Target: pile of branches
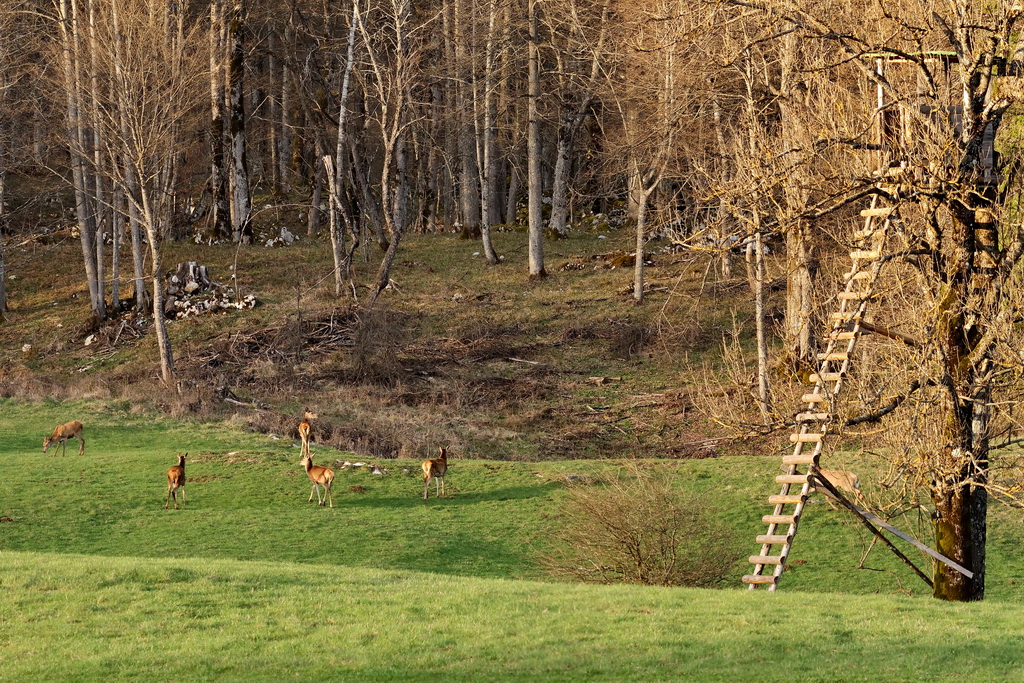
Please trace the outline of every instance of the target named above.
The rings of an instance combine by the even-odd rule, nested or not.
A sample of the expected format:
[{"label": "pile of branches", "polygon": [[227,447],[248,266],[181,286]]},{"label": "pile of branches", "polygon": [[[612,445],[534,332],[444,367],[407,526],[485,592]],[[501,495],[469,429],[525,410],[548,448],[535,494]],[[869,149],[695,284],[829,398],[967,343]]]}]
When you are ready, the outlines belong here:
[{"label": "pile of branches", "polygon": [[204,354],[193,358],[200,366],[211,368],[226,366],[233,367],[245,367],[259,360],[275,363],[291,362],[300,356],[324,354],[341,348],[350,348],[354,346],[359,320],[355,312],[335,310],[309,319],[293,318],[279,325],[263,328],[254,332],[231,332],[212,340]]}]

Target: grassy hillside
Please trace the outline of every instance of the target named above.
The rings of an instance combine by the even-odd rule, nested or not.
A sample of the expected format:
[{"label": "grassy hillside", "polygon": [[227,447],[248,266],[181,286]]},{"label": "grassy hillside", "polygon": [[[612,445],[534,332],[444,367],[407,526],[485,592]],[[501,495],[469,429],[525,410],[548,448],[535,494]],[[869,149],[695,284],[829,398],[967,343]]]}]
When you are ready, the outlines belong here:
[{"label": "grassy hillside", "polygon": [[[0,401],[0,591],[0,662],[4,680],[218,679],[227,680],[335,679],[354,680],[786,680],[1013,680],[1020,670],[1018,609],[1024,598],[1024,531],[1018,511],[996,506],[991,529],[988,602],[976,606],[933,602],[911,573],[883,551],[873,551],[864,570],[855,568],[869,541],[847,517],[817,502],[808,512],[780,593],[748,593],[738,582],[741,562],[723,590],[585,586],[548,582],[533,560],[557,523],[567,473],[601,478],[622,464],[616,460],[530,463],[455,459],[450,465],[448,498],[424,500],[415,460],[384,460],[388,475],[337,466],[352,455],[314,445],[315,461],[337,467],[334,509],[306,502],[310,492],[292,439],[243,431],[238,426],[142,415],[120,401],[31,402]],[[738,555],[749,553],[773,474],[760,457],[650,462],[650,467],[670,469],[680,486],[699,493],[736,534]],[[42,456],[40,442],[53,424],[71,414],[86,422],[87,455]],[[164,510],[166,472],[176,451],[188,451],[188,502],[183,510]]]},{"label": "grassy hillside", "polygon": [[0,552],[0,660],[4,680],[159,680],[532,681],[825,681],[1018,680],[1022,664],[1019,644],[1024,634],[1017,605],[997,602],[958,606],[889,596],[810,595],[805,593],[751,594],[741,591],[580,586],[448,576],[418,571],[384,571],[317,564],[88,557],[76,555]]},{"label": "grassy hillside", "polygon": [[[709,390],[699,372],[705,359],[718,366],[722,341],[736,330],[745,341],[751,330],[743,281],[707,281],[707,259],[690,255],[656,254],[648,273],[654,290],[645,306],[635,306],[627,293],[630,269],[611,268],[616,249],[629,248],[629,235],[610,231],[576,234],[548,245],[549,279],[529,283],[523,234],[499,233],[495,238],[505,263],[491,268],[479,255],[479,243],[444,234],[407,237],[392,274],[393,285],[372,314],[332,295],[330,252],[324,241],[305,239],[289,247],[274,248],[165,242],[165,264],[194,261],[207,265],[214,281],[230,284],[233,273],[240,292],[257,296],[260,306],[170,322],[181,392],[169,394],[158,386],[154,334],[143,318],[127,313],[98,328],[90,324],[79,247],[68,235],[23,242],[8,258],[10,313],[0,329],[0,393],[10,396],[64,399],[85,396],[123,399],[177,416],[236,417],[263,431],[280,430],[307,406],[319,412],[318,440],[375,457],[417,457],[444,442],[465,456],[507,460],[532,460],[631,456],[690,457],[723,451],[725,442],[707,442],[719,429],[700,412]],[[371,281],[380,255],[356,256],[357,283]],[[235,400],[264,407],[262,414],[242,407]]]},{"label": "grassy hillside", "polygon": [[[311,487],[299,465],[298,445],[290,439],[245,432],[233,426],[134,415],[102,402],[24,404],[6,400],[0,404],[0,518],[0,550],[102,555],[280,561],[381,569],[403,569],[488,578],[541,578],[534,558],[557,524],[567,474],[585,474],[597,481],[621,465],[615,461],[500,462],[452,459],[447,498],[424,501],[417,460],[379,461],[389,474],[373,476],[366,467],[341,469],[340,464],[354,456],[314,445],[315,461],[335,468],[335,507],[327,510],[307,501]],[[883,549],[873,549],[864,569],[856,568],[871,538],[846,515],[817,502],[810,506],[786,574],[785,587],[791,590],[928,594],[925,586]],[[715,459],[653,462],[648,466],[670,471],[680,487],[701,494],[701,502],[734,531],[738,556],[754,553],[753,536],[760,531],[764,497],[773,487],[773,470],[761,458],[727,457]],[[994,505],[990,534],[989,597],[1017,602],[1024,594],[1024,529],[1017,509]],[[87,455],[41,456],[41,441],[60,416],[72,414],[86,423]],[[174,452],[189,452],[186,509],[165,512],[166,470],[175,463]],[[735,588],[746,563],[738,563],[732,581]],[[912,531],[921,533],[905,518],[897,523]]]}]

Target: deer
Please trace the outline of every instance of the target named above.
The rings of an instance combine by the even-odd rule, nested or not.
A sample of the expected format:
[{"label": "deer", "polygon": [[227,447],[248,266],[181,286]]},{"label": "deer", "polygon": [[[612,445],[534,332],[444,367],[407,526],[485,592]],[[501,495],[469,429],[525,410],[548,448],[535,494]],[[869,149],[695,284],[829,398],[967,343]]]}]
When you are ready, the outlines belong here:
[{"label": "deer", "polygon": [[[312,488],[309,502],[312,502],[313,491],[316,491],[319,505],[323,506],[325,501],[329,502],[329,506],[333,509],[333,501],[331,492],[334,476],[332,469],[320,466],[314,466],[312,462],[312,457],[307,453],[303,457],[300,463],[304,468],[309,478],[312,482]],[[321,501],[320,486],[324,489],[325,495]]]},{"label": "deer", "polygon": [[435,484],[435,497],[438,497],[438,488],[440,485],[440,496],[444,496],[444,477],[448,467],[446,455],[447,449],[444,447],[439,447],[440,454],[437,458],[425,460],[422,465],[424,480],[424,490],[423,497],[426,501],[428,497],[428,485],[430,480],[434,478]]},{"label": "deer", "polygon": [[167,473],[168,487],[167,500],[163,509],[167,509],[172,498],[174,499],[174,508],[179,509],[177,498],[177,493],[180,488],[182,496],[182,506],[185,506],[185,484],[186,480],[185,473],[185,463],[188,454],[178,455],[178,463],[170,468]]},{"label": "deer", "polygon": [[43,444],[43,455],[47,452],[49,448],[52,444],[56,443],[54,455],[55,457],[57,450],[63,446],[63,456],[66,456],[66,444],[68,439],[75,438],[80,442],[80,446],[79,455],[84,455],[85,446],[85,442],[83,434],[83,424],[79,421],[72,421],[60,425],[56,427],[50,437],[44,439]]},{"label": "deer", "polygon": [[298,426],[298,430],[302,443],[302,448],[301,453],[304,458],[310,454],[309,445],[309,439],[312,421],[318,418],[318,414],[306,411],[303,419]]},{"label": "deer", "polygon": [[[817,468],[811,473],[819,478],[823,478],[837,490],[852,495],[857,501],[863,501],[863,495],[860,490],[860,483],[858,475],[848,471],[836,469]],[[824,485],[814,485],[812,490],[824,494],[826,500],[833,509],[838,509],[835,503],[835,497]]]}]

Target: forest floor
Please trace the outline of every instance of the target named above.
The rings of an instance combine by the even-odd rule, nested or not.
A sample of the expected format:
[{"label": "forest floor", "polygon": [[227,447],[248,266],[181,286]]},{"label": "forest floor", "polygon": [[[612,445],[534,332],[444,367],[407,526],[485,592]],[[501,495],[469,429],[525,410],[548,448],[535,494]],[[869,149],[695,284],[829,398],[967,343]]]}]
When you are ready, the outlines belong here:
[{"label": "forest floor", "polygon": [[[488,266],[479,243],[450,234],[407,235],[391,272],[391,285],[371,311],[362,306],[382,255],[375,245],[363,247],[355,256],[356,299],[334,296],[329,242],[324,235],[267,246],[299,212],[265,207],[258,215],[257,241],[248,246],[166,241],[162,246],[167,272],[190,260],[206,267],[224,302],[255,296],[256,307],[192,315],[169,323],[178,380],[176,392],[160,386],[154,334],[145,317],[128,310],[98,325],[91,320],[80,245],[57,211],[47,230],[9,237],[6,244],[9,311],[0,329],[0,395],[29,398],[120,398],[174,415],[242,421],[255,431],[291,433],[305,409],[317,412],[313,441],[374,457],[419,457],[447,444],[459,456],[526,461],[613,457],[700,458],[728,453],[771,452],[778,438],[767,437],[769,444],[735,441],[737,423],[756,414],[751,389],[752,299],[744,278],[720,279],[712,253],[673,251],[664,243],[651,242],[645,302],[637,306],[631,296],[630,230],[597,229],[546,243],[547,278],[531,281],[527,276],[526,234],[513,231],[495,233],[501,265]],[[121,254],[121,298],[131,297],[130,252]],[[798,395],[801,389],[783,376],[779,396]],[[780,319],[781,291],[775,289],[769,316]],[[108,243],[107,281],[109,298],[111,268]],[[199,291],[199,301],[215,297]]]}]

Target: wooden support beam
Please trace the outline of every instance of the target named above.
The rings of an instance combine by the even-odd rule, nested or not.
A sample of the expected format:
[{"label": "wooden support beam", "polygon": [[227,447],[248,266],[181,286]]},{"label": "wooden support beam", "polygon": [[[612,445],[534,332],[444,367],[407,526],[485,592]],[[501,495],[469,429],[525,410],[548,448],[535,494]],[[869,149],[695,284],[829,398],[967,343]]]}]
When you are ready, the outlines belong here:
[{"label": "wooden support beam", "polygon": [[908,336],[887,329],[878,325],[872,324],[862,320],[859,323],[859,327],[863,330],[901,342],[913,347],[918,347],[922,346],[921,342]]}]

